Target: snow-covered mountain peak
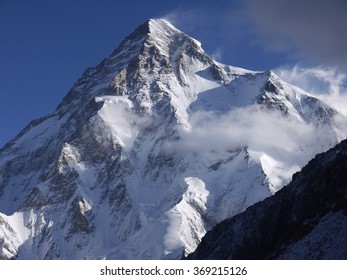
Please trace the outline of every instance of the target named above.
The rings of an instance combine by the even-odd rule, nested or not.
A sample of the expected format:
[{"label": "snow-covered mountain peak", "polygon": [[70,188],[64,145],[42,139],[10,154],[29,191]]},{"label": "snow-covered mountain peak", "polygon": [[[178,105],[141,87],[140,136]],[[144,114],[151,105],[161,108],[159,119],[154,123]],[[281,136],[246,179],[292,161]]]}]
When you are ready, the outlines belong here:
[{"label": "snow-covered mountain peak", "polygon": [[181,40],[184,38],[189,41],[195,43],[197,47],[198,47],[202,46],[200,42],[190,37],[172,25],[171,23],[164,19],[151,19],[148,21],[149,29],[149,33],[148,35],[154,39],[159,44],[161,40],[163,44],[170,44],[174,43],[175,40]]},{"label": "snow-covered mountain peak", "polygon": [[[111,55],[95,67],[88,69],[73,87],[58,107],[61,111],[61,115],[76,108],[76,104],[83,104],[90,103],[96,96],[115,95],[123,95],[132,100],[135,109],[146,114],[152,114],[152,108],[163,100],[173,101],[171,103],[182,117],[181,110],[175,102],[176,96],[171,93],[179,87],[196,87],[199,83],[198,73],[213,65],[217,67],[213,60],[201,49],[199,42],[172,26],[168,21],[161,19],[150,19],[140,26],[132,33],[124,39]],[[187,96],[185,90],[182,91],[182,99],[188,98],[190,102],[196,98],[197,91],[204,90],[204,82],[195,90],[193,95]],[[196,83],[192,84],[187,83],[188,77],[197,78]]]},{"label": "snow-covered mountain peak", "polygon": [[[315,129],[315,125],[324,124],[334,133],[337,125],[334,121],[335,111],[297,88],[283,82],[271,72],[252,71],[218,63],[203,51],[199,43],[164,20],[158,19],[147,21],[126,37],[113,53],[98,65],[86,70],[53,113],[30,123],[22,132],[0,151],[0,258],[177,258],[195,248],[206,231],[217,222],[241,212],[254,203],[270,195],[289,181],[293,172],[298,170],[314,153],[336,143],[333,133],[326,133],[322,147],[315,148],[306,133],[296,133]],[[23,229],[31,228],[23,234]]]},{"label": "snow-covered mountain peak", "polygon": [[150,34],[154,36],[160,36],[165,34],[167,36],[173,36],[178,34],[182,34],[182,31],[179,30],[175,27],[168,21],[164,19],[150,19],[144,24],[148,24],[149,28],[149,34]]},{"label": "snow-covered mountain peak", "polygon": [[[151,48],[159,50],[160,54],[168,56],[175,52],[177,48],[182,46],[183,44],[192,43],[196,48],[200,49],[200,42],[192,38],[176,28],[171,23],[164,19],[150,19],[138,27],[135,31],[125,38],[119,46],[111,55],[108,59],[114,60],[112,58],[118,57],[119,53],[123,53],[130,50],[128,49],[134,49],[135,50],[127,53],[129,58],[129,54],[134,56],[143,55],[146,50]],[[157,53],[152,50],[151,55],[155,55]]]}]

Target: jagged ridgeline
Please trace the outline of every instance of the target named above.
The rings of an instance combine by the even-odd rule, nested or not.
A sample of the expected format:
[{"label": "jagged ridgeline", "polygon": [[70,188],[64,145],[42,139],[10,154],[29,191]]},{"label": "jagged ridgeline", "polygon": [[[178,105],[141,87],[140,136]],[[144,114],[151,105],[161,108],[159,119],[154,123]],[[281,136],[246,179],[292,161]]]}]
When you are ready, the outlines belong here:
[{"label": "jagged ridgeline", "polygon": [[300,169],[317,153],[332,147],[344,138],[346,118],[333,108],[302,90],[281,80],[272,72],[251,71],[218,63],[205,53],[199,42],[180,31],[163,19],[148,20],[126,38],[112,54],[95,67],[87,69],[52,114],[33,121],[0,150],[0,259],[177,259],[194,251],[207,231],[219,222],[242,212],[250,206],[275,193],[291,180],[292,174]]}]

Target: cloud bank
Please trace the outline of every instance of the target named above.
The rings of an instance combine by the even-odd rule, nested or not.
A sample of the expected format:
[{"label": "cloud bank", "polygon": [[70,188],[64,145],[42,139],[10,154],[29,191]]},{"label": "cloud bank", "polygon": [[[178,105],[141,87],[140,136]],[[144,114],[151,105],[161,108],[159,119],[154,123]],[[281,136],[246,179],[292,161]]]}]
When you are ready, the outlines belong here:
[{"label": "cloud bank", "polygon": [[[327,151],[338,143],[338,137],[346,137],[327,125],[317,126],[300,121],[293,117],[287,117],[276,111],[270,111],[258,105],[252,105],[244,108],[238,108],[222,115],[211,112],[196,112],[190,116],[190,129],[178,128],[178,137],[164,145],[164,152],[170,154],[175,153],[187,158],[196,157],[209,164],[230,156],[229,151],[234,151],[240,148],[247,148],[249,164],[254,163],[259,164],[269,180],[271,192],[275,192],[292,180],[292,175],[308,163],[316,154]],[[341,118],[336,124],[346,126],[346,118]]]},{"label": "cloud bank", "polygon": [[190,119],[191,128],[188,130],[182,128],[179,132],[179,140],[168,145],[167,148],[180,152],[192,152],[206,154],[213,152],[224,151],[246,146],[251,150],[261,153],[265,153],[279,161],[292,161],[302,166],[317,153],[324,151],[331,147],[337,143],[332,143],[334,138],[333,133],[329,127],[317,127],[282,115],[278,112],[266,110],[258,105],[253,105],[248,107],[235,109],[223,115],[218,115],[211,112],[198,112],[192,115]]}]

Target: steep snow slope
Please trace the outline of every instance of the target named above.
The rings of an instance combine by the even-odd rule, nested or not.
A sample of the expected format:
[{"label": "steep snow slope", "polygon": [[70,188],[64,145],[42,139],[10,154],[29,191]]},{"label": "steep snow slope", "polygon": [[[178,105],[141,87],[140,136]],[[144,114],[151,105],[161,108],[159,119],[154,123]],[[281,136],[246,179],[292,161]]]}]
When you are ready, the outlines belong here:
[{"label": "steep snow slope", "polygon": [[[95,67],[87,69],[52,114],[32,122],[15,138],[0,150],[0,250],[2,258],[31,259],[91,259],[95,258],[140,259],[177,258],[194,250],[204,234],[217,223],[242,211],[280,189],[315,153],[327,149],[338,142],[344,135],[340,125],[347,122],[337,111],[301,90],[282,81],[273,72],[257,72],[224,65],[213,60],[202,49],[199,42],[178,30],[165,20],[159,19],[146,22],[128,36],[110,56]],[[275,131],[273,137],[266,128]]]}]

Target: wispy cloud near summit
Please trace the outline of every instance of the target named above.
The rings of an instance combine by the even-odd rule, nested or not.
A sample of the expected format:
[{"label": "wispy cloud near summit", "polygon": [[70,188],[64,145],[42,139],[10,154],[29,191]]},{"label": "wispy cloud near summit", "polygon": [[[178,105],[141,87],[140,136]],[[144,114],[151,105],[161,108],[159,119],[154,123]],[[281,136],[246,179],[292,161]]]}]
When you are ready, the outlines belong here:
[{"label": "wispy cloud near summit", "polygon": [[335,67],[320,66],[308,68],[298,65],[293,66],[295,67],[282,67],[274,70],[283,80],[300,87],[306,91],[322,100],[339,111],[347,117],[347,75],[339,70]]}]

